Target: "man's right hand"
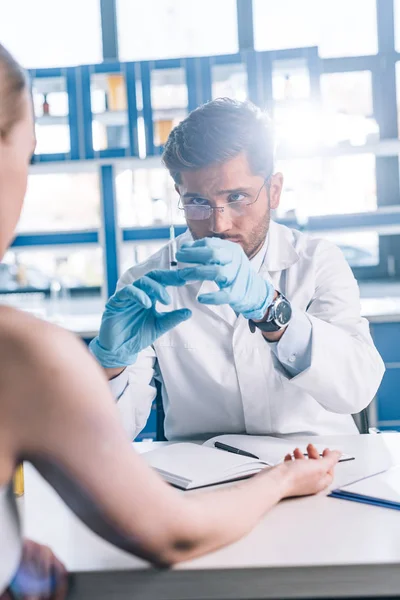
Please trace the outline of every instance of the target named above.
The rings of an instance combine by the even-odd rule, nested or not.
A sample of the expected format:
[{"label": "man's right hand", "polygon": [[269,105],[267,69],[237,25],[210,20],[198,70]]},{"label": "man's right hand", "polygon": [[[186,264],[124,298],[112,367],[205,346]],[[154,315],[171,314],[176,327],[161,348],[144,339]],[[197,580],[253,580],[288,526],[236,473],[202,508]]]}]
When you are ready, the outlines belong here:
[{"label": "man's right hand", "polygon": [[163,313],[156,310],[155,306],[157,301],[167,306],[172,301],[165,287],[170,286],[183,286],[186,282],[181,277],[178,271],[164,271],[160,270],[151,272],[115,293],[108,301],[103,314],[99,335],[93,339],[89,346],[92,353],[98,361],[107,371],[109,378],[116,375],[126,367],[134,363],[139,352],[154,343],[156,339],[190,317],[192,313],[189,309],[182,309]]}]

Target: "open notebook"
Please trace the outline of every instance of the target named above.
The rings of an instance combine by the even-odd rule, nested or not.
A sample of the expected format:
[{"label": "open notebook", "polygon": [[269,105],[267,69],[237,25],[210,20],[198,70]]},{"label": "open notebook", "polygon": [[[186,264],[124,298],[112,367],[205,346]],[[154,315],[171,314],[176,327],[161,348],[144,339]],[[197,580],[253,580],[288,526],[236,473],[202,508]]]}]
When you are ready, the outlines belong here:
[{"label": "open notebook", "polygon": [[[168,482],[177,487],[187,490],[244,478],[254,475],[266,467],[275,465],[283,461],[285,455],[292,452],[296,445],[306,452],[306,442],[302,445],[297,441],[264,436],[253,436],[232,434],[213,437],[202,444],[188,443],[178,443],[158,448],[142,454],[143,458]],[[215,442],[220,442],[253,454],[256,458],[239,455],[215,447]],[[344,454],[341,460],[349,460],[354,458]],[[318,450],[324,450],[317,445]]]}]

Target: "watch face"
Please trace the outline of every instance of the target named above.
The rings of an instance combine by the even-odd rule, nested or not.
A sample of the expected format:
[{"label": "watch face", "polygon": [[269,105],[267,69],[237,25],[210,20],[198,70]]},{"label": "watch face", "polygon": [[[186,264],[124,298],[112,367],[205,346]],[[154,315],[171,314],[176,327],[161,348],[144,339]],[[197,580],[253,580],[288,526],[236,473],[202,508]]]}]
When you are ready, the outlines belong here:
[{"label": "watch face", "polygon": [[283,299],[275,308],[275,321],[281,326],[286,325],[290,320],[292,314],[292,310],[289,302]]}]

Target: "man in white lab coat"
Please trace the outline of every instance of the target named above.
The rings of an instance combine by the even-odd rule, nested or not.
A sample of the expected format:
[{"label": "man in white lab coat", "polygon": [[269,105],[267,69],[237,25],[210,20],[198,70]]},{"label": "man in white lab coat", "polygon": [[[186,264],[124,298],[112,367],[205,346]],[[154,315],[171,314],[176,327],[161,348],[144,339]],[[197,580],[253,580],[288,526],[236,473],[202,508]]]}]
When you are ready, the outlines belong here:
[{"label": "man in white lab coat", "polygon": [[[143,263],[128,270],[121,278],[117,291],[106,307],[99,336],[92,342],[91,349],[106,371],[130,435],[134,438],[145,425],[156,393],[154,379],[161,381],[167,439],[203,437],[219,433],[280,434],[342,434],[358,432],[350,414],[359,412],[371,402],[383,377],[384,366],[371,338],[367,321],[361,317],[358,286],[340,250],[329,242],[308,237],[270,220],[270,210],[278,207],[284,176],[273,171],[273,141],[268,118],[252,105],[221,98],[195,110],[171,132],[162,158],[175,182],[189,230],[177,239],[178,270],[171,272],[169,244]],[[164,291],[153,294],[151,285],[161,286]],[[153,334],[147,332],[150,322]]]}]

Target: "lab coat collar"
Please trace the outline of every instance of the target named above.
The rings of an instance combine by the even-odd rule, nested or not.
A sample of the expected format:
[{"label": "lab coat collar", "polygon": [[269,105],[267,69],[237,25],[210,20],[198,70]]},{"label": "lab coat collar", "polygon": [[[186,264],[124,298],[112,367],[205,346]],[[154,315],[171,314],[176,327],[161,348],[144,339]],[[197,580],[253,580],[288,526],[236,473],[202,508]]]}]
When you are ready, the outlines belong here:
[{"label": "lab coat collar", "polygon": [[268,247],[260,273],[265,272],[271,273],[284,270],[296,263],[299,259],[299,255],[294,247],[294,236],[292,230],[271,220],[268,235]]}]

